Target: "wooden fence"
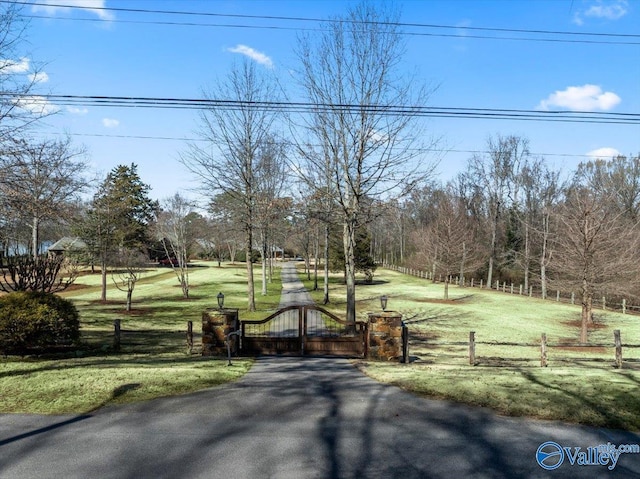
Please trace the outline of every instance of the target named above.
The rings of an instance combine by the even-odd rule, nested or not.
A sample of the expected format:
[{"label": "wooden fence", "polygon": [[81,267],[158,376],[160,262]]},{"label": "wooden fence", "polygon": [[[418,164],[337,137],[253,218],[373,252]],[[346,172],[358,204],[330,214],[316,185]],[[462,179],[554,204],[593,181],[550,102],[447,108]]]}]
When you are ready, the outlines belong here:
[{"label": "wooden fence", "polygon": [[[513,362],[538,362],[542,368],[548,366],[550,361],[559,362],[589,362],[605,362],[612,361],[616,368],[622,368],[624,363],[637,365],[640,369],[640,358],[634,353],[625,359],[623,355],[623,350],[630,349],[640,349],[640,344],[623,344],[620,330],[614,330],[612,343],[585,344],[575,343],[549,342],[546,333],[542,333],[540,342],[530,343],[522,343],[491,341],[478,341],[475,331],[469,331],[469,341],[450,342],[431,340],[428,332],[423,332],[409,329],[409,356],[414,352],[429,351],[429,359],[433,358],[437,362],[439,358],[458,358],[472,366],[483,365],[506,365]],[[513,353],[515,348],[521,348],[531,350],[535,348],[540,352],[535,358],[532,353],[529,357],[520,356],[516,353],[507,357],[488,356],[486,351],[496,346],[509,347]],[[578,349],[583,352],[600,350],[600,355],[591,357],[582,355],[569,357],[559,351]],[[459,354],[451,354],[452,347],[460,352]],[[461,352],[463,349],[467,354],[463,356]]]},{"label": "wooden fence", "polygon": [[[594,306],[606,311],[617,311],[623,314],[640,314],[640,305],[635,305],[629,304],[625,298],[618,301],[609,300],[604,296],[594,301]],[[522,284],[517,285],[516,284],[497,281],[492,284],[490,289],[504,293],[521,295],[531,297],[542,298],[542,290],[531,286],[525,291]],[[441,274],[434,279],[433,272],[387,264],[381,265],[387,269],[427,280],[443,283],[444,279]],[[568,293],[556,290],[552,291],[548,291],[545,299],[570,304],[575,304],[578,299],[575,292]],[[468,278],[456,276],[449,276],[449,283],[453,285],[459,284],[464,287],[472,287],[485,288],[486,285],[483,279]]]}]

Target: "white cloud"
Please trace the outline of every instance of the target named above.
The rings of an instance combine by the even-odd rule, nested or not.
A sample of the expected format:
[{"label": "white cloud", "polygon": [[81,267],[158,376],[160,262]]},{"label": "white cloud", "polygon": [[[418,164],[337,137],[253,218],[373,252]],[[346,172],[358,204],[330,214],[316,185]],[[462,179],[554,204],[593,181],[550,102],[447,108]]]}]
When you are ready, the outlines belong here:
[{"label": "white cloud", "polygon": [[17,106],[23,109],[39,115],[46,115],[54,113],[60,109],[48,101],[45,97],[34,95],[30,96],[24,96],[20,98],[15,102]]},{"label": "white cloud", "polygon": [[603,92],[600,86],[588,84],[581,86],[571,86],[562,91],[557,91],[547,97],[548,98],[540,102],[537,108],[543,110],[548,110],[552,107],[567,109],[573,111],[588,111],[601,110],[606,111],[611,109],[621,102],[621,98],[613,92]]},{"label": "white cloud", "polygon": [[32,73],[28,75],[29,80],[33,83],[45,83],[49,81],[49,77],[47,73],[43,72],[39,72],[35,73]]},{"label": "white cloud", "polygon": [[25,73],[29,71],[30,67],[30,60],[27,58],[22,58],[18,61],[8,59],[0,60],[0,71],[4,74],[16,74]]},{"label": "white cloud", "polygon": [[612,1],[598,0],[587,8],[576,13],[574,17],[574,23],[580,25],[584,25],[584,17],[596,18],[610,20],[617,20],[628,14],[628,0],[614,0]]},{"label": "white cloud", "polygon": [[628,11],[628,0],[618,0],[613,2],[604,2],[600,1],[596,4],[589,7],[583,14],[588,17],[603,18],[610,20],[616,20],[623,17]]},{"label": "white cloud", "polygon": [[605,159],[607,160],[618,156],[621,153],[617,149],[610,147],[604,147],[588,152],[586,155],[594,159]]},{"label": "white cloud", "polygon": [[271,58],[263,53],[245,45],[239,44],[237,46],[232,48],[228,48],[227,51],[234,53],[238,53],[244,55],[260,64],[264,65],[269,68],[273,68],[273,63]]},{"label": "white cloud", "polygon": [[71,106],[67,106],[66,108],[69,113],[77,115],[84,115],[88,113],[88,109],[84,108],[79,108]]},{"label": "white cloud", "polygon": [[104,118],[102,121],[103,126],[107,128],[115,128],[119,126],[120,122],[116,119]]},{"label": "white cloud", "polygon": [[[110,11],[104,10],[106,0],[65,0],[64,4],[74,7],[79,7],[96,15],[101,19],[106,20],[113,20],[115,17]],[[64,11],[69,11],[69,8],[58,6],[62,3],[58,0],[40,0],[39,5],[32,5],[32,11],[37,12],[42,11],[50,15],[55,15]]]}]

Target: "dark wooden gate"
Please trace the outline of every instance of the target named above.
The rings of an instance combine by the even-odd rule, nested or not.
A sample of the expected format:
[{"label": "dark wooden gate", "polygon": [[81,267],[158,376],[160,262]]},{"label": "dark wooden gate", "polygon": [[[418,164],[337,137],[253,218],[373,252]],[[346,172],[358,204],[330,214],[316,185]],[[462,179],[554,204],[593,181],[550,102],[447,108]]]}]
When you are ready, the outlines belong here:
[{"label": "dark wooden gate", "polygon": [[256,354],[311,355],[326,355],[348,357],[364,357],[366,353],[366,336],[367,324],[363,322],[350,323],[323,309],[314,305],[287,306],[262,320],[241,320],[241,331],[239,348],[241,354],[251,355]]}]

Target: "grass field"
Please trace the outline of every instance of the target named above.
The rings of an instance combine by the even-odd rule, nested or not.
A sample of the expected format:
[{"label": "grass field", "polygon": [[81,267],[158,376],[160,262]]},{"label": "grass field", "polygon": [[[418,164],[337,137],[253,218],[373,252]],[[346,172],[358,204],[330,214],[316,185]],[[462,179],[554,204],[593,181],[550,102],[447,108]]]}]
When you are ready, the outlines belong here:
[{"label": "grass field", "polygon": [[[355,361],[359,368],[372,377],[422,395],[491,408],[501,414],[534,417],[640,431],[640,349],[627,346],[640,344],[640,317],[597,310],[595,327],[590,330],[589,341],[602,346],[586,349],[577,344],[579,307],[486,290],[450,287],[450,301],[443,301],[443,285],[381,268],[372,285],[358,285],[358,319],[366,320],[366,313],[380,310],[379,297],[384,294],[389,297],[388,309],[401,312],[410,328],[410,364]],[[278,269],[267,296],[260,296],[259,280],[256,284],[257,313],[246,312],[245,264],[217,266],[211,263],[195,263],[191,271],[191,298],[183,301],[177,280],[169,268],[150,269],[136,288],[132,312],[124,313],[125,294],[110,286],[107,303],[100,302],[100,274],[80,276],[74,288],[62,294],[75,302],[81,314],[83,344],[70,358],[0,358],[0,412],[57,413],[83,413],[108,405],[195,391],[238,378],[251,367],[251,359],[234,359],[232,367],[226,367],[226,360],[202,358],[197,350],[189,356],[186,350],[186,330],[189,319],[194,323],[194,344],[199,346],[201,311],[217,305],[215,297],[221,290],[225,295],[225,306],[240,308],[240,319],[261,319],[278,307],[281,289]],[[344,317],[344,287],[338,277],[332,277],[330,310]],[[623,369],[614,368],[613,329],[621,329],[625,361]],[[122,351],[117,354],[111,351],[114,319],[122,320]],[[546,333],[549,345],[549,367],[539,366],[540,333]],[[466,343],[472,330],[476,333],[477,366],[469,366]],[[310,292],[319,305],[322,300],[322,289]],[[311,290],[312,282],[303,277],[306,287]]]},{"label": "grass field", "polygon": [[[136,401],[194,391],[236,379],[245,373],[253,362],[249,359],[234,360],[230,368],[223,359],[202,358],[199,353],[202,310],[217,306],[216,296],[221,290],[225,295],[225,307],[239,308],[242,319],[261,318],[276,308],[280,300],[281,284],[277,268],[267,296],[260,296],[260,282],[256,281],[256,300],[258,311],[253,313],[246,312],[246,270],[244,264],[225,264],[219,269],[215,263],[195,262],[190,272],[190,300],[182,299],[181,289],[171,268],[150,268],[136,286],[133,297],[133,310],[125,313],[125,293],[118,290],[110,282],[106,304],[100,301],[100,274],[81,275],[71,289],[61,295],[74,301],[81,315],[82,345],[67,358],[28,358],[10,357],[0,359],[0,412],[17,412],[50,414],[87,412],[108,404]],[[114,319],[121,319],[122,336],[120,354],[112,352]],[[188,320],[193,321],[195,352],[187,355],[186,334]]]},{"label": "grass field", "polygon": [[[358,320],[366,320],[366,313],[380,310],[379,296],[389,296],[387,309],[402,313],[410,332],[409,352],[410,364],[357,361],[358,367],[371,377],[428,397],[445,399],[491,408],[504,415],[525,416],[640,431],[640,348],[627,345],[640,345],[640,316],[596,310],[596,325],[589,331],[589,343],[603,346],[585,348],[578,344],[580,307],[500,292],[450,286],[449,301],[444,301],[444,285],[385,269],[378,269],[373,285],[357,285]],[[328,310],[344,315],[344,288],[339,277],[332,277]],[[613,332],[616,328],[622,332],[624,367],[616,370]],[[547,333],[549,367],[540,367],[540,333]],[[469,331],[475,331],[477,366],[469,366],[468,345]],[[313,300],[322,301],[322,284],[320,280],[320,291],[312,291]],[[301,276],[307,287],[312,289],[312,282]]]}]

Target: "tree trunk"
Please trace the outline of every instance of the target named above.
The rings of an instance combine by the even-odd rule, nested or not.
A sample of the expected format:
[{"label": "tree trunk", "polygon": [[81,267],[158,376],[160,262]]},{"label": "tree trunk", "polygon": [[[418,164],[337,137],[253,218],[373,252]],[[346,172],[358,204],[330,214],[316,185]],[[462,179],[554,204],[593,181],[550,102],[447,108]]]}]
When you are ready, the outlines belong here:
[{"label": "tree trunk", "polygon": [[529,278],[530,260],[531,262],[530,255],[530,238],[529,225],[527,222],[525,225],[525,234],[524,257],[524,266],[523,264],[524,272],[524,289],[528,291],[529,285]]},{"label": "tree trunk", "polygon": [[133,290],[130,285],[127,291],[126,310],[128,312],[132,311],[131,310],[132,302],[132,296]]},{"label": "tree trunk", "polygon": [[444,300],[448,300],[449,298],[449,275],[448,272],[445,278],[444,291]]},{"label": "tree trunk", "polygon": [[543,217],[542,245],[542,251],[540,259],[540,278],[542,293],[542,298],[546,300],[547,294],[547,285],[546,266],[549,260],[548,248],[549,230],[549,213],[545,211]]},{"label": "tree trunk", "polygon": [[329,290],[329,240],[330,232],[328,222],[325,225],[325,233],[324,256],[324,276],[323,293],[324,291],[323,300],[323,304],[325,305],[330,303]]},{"label": "tree trunk", "polygon": [[39,220],[38,216],[34,216],[32,223],[32,255],[35,261],[37,260],[39,251]]},{"label": "tree trunk", "polygon": [[318,273],[319,251],[319,232],[317,227],[315,228],[314,245],[314,283],[313,290],[316,291],[318,290]]},{"label": "tree trunk", "polygon": [[499,216],[499,210],[496,205],[496,209],[494,217],[492,220],[491,243],[490,244],[490,253],[488,273],[487,282],[487,288],[491,289],[493,278],[494,259],[496,254],[497,232]]},{"label": "tree trunk", "polygon": [[467,251],[466,247],[466,243],[464,240],[462,243],[462,257],[460,265],[460,271],[458,285],[462,287],[464,287],[464,279],[465,267]]},{"label": "tree trunk", "polygon": [[580,343],[586,344],[588,340],[588,325],[591,321],[592,317],[592,295],[589,289],[587,280],[584,278],[582,285],[582,303],[581,322]]},{"label": "tree trunk", "polygon": [[251,260],[252,256],[252,252],[253,234],[251,227],[247,228],[246,248],[245,246],[246,258],[247,278],[248,300],[248,311],[255,311],[255,290],[254,285],[253,264]]},{"label": "tree trunk", "polygon": [[106,257],[106,253],[103,252],[101,260],[101,301],[106,303],[107,297],[107,270]]},{"label": "tree trunk", "polygon": [[268,292],[267,289],[267,258],[268,250],[266,238],[263,233],[261,251],[262,269],[261,274],[262,284],[262,288],[261,295],[266,296]]},{"label": "tree trunk", "polygon": [[346,292],[346,320],[351,323],[355,323],[356,317],[355,264],[355,246],[356,220],[352,217],[346,219],[344,225],[343,238],[345,254],[345,270]]},{"label": "tree trunk", "polygon": [[436,247],[434,257],[432,265],[432,283],[435,284],[436,282],[437,262],[438,252],[437,245]]}]

